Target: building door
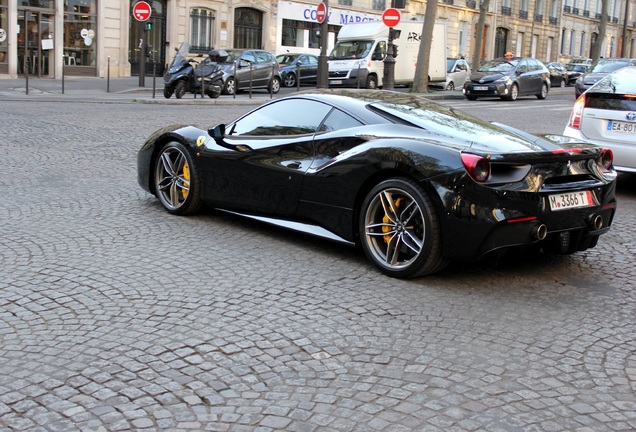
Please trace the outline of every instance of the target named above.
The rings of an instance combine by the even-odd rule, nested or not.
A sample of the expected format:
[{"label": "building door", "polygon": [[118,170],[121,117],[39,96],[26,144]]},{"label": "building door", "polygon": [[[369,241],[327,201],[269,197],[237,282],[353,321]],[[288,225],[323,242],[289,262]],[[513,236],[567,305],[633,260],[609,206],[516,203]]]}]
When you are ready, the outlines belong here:
[{"label": "building door", "polygon": [[250,8],[237,8],[235,12],[234,23],[234,48],[260,49],[264,49],[262,41],[263,27],[263,13],[257,10]]},{"label": "building door", "polygon": [[508,29],[500,27],[498,27],[496,31],[495,40],[495,51],[494,56],[495,58],[504,57],[507,51],[508,39]]},{"label": "building door", "polygon": [[[136,2],[131,2],[130,14],[129,47],[129,61],[131,65],[131,74],[139,77],[140,61],[145,61],[145,75],[153,76],[153,69],[158,77],[163,75],[166,62],[166,17],[165,13],[166,9],[166,0],[147,1],[151,6],[152,11],[149,20],[144,22],[137,21],[132,15],[132,8]],[[146,52],[144,53],[144,49],[141,45],[146,46]]]},{"label": "building door", "polygon": [[54,31],[54,14],[40,11],[25,9],[18,9],[18,16],[19,31],[18,38],[18,72],[21,74],[37,75],[39,77],[54,77],[54,64],[55,54],[53,37]]}]

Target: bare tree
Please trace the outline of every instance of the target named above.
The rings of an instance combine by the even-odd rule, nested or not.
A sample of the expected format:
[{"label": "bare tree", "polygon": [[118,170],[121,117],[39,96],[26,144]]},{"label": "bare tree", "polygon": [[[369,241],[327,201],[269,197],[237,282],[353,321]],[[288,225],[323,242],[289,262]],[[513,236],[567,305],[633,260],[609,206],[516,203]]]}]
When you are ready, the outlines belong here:
[{"label": "bare tree", "polygon": [[477,31],[476,35],[472,61],[472,68],[476,70],[479,68],[481,61],[481,56],[483,37],[486,17],[488,10],[490,0],[483,0],[480,5],[480,12],[477,27]]},{"label": "bare tree", "polygon": [[427,92],[429,81],[429,70],[430,54],[438,4],[438,0],[429,0],[426,5],[425,16],[420,44],[415,72],[413,85],[411,91],[416,92]]},{"label": "bare tree", "polygon": [[596,63],[601,56],[601,51],[603,46],[603,42],[605,38],[607,28],[608,18],[609,0],[602,0],[601,5],[602,6],[601,17],[599,27],[599,32],[591,55],[593,63]]}]

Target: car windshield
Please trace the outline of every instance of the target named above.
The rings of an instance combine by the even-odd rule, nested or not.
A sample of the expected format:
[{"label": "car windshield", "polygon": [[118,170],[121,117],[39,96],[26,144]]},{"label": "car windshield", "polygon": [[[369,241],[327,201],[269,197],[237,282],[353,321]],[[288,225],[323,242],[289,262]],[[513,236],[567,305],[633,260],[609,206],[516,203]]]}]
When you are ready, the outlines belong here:
[{"label": "car windshield", "polygon": [[620,60],[600,60],[593,69],[592,72],[597,73],[610,73],[627,66],[629,66],[629,59],[622,59]]},{"label": "car windshield", "polygon": [[567,70],[570,71],[580,72],[584,72],[587,68],[585,65],[579,64],[568,64],[566,67]]},{"label": "car windshield", "polygon": [[480,72],[507,72],[515,68],[518,62],[517,60],[506,61],[504,60],[493,60],[488,62],[481,66],[478,70]]},{"label": "car windshield", "polygon": [[447,73],[451,73],[455,64],[455,60],[447,60]]},{"label": "car windshield", "polygon": [[226,50],[228,54],[228,58],[227,58],[226,62],[232,62],[237,61],[243,52],[244,51],[236,50]]},{"label": "car windshield", "polygon": [[278,56],[277,55],[276,59],[281,66],[286,65],[292,63],[297,57],[298,59],[298,55],[286,54],[282,54]]},{"label": "car windshield", "polygon": [[329,57],[331,59],[341,60],[350,59],[358,59],[365,58],[369,53],[374,42],[370,40],[356,40],[354,41],[348,41],[338,42],[333,49]]}]

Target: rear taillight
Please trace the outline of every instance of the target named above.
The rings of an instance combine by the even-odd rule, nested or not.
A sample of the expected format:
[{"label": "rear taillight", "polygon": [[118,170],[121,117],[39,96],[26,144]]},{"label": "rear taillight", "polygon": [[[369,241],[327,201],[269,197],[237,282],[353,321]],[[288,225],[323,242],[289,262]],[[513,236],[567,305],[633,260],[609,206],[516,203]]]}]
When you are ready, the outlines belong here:
[{"label": "rear taillight", "polygon": [[612,168],[613,162],[613,154],[612,150],[604,148],[602,151],[600,158],[598,160],[599,165],[601,165],[605,170],[609,170]]},{"label": "rear taillight", "polygon": [[462,162],[471,178],[477,182],[483,182],[487,181],[490,175],[490,165],[488,159],[482,156],[477,155],[468,153],[462,153],[461,158]]},{"label": "rear taillight", "polygon": [[585,106],[586,98],[585,94],[582,94],[577,100],[572,110],[570,118],[568,123],[568,127],[575,129],[580,129],[581,120],[583,112]]}]

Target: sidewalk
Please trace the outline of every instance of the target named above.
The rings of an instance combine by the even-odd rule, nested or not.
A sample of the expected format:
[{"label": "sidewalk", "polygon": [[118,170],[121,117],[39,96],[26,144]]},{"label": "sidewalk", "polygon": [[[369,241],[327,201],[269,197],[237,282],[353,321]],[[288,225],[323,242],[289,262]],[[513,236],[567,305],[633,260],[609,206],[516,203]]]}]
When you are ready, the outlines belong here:
[{"label": "sidewalk", "polygon": [[[178,104],[233,105],[259,105],[272,99],[266,90],[254,90],[251,96],[248,92],[240,92],[234,97],[230,95],[222,95],[215,100],[205,96],[202,100],[200,95],[195,95],[188,93],[181,99],[171,98],[166,100],[163,95],[163,81],[161,77],[146,77],[142,88],[139,84],[139,77],[114,78],[80,77],[67,77],[63,80],[57,79],[29,77],[27,90],[27,80],[23,77],[15,79],[0,78],[0,101],[20,100],[89,102]],[[424,96],[431,99],[464,99],[461,90],[449,91],[433,90]],[[550,94],[574,94],[572,87],[550,88]],[[272,98],[280,97],[295,91],[295,89],[284,89]],[[307,90],[312,87],[301,87],[301,90]],[[395,89],[399,91],[404,89]]]}]

